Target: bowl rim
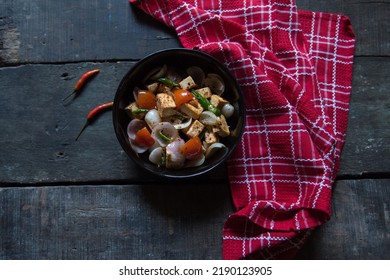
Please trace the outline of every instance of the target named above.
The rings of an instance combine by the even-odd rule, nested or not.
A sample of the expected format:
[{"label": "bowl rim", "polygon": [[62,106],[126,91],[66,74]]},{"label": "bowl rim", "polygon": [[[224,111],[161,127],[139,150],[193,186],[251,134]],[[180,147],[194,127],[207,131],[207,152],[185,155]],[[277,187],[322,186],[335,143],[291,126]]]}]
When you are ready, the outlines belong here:
[{"label": "bowl rim", "polygon": [[[175,179],[188,178],[202,175],[218,167],[229,159],[239,143],[245,129],[245,125],[246,113],[244,97],[240,86],[236,79],[227,66],[216,58],[209,54],[196,49],[178,48],[169,48],[167,49],[159,50],[149,54],[137,61],[126,73],[122,78],[117,88],[115,95],[112,113],[112,118],[115,134],[122,148],[131,159],[134,162],[142,169],[161,177]],[[129,153],[136,154],[131,148],[129,144],[120,136],[120,125],[118,121],[119,109],[118,101],[121,89],[130,75],[140,67],[140,65],[150,60],[165,54],[169,54],[171,53],[185,55],[189,54],[202,57],[213,62],[220,68],[221,68],[235,86],[238,96],[239,110],[240,108],[239,115],[242,121],[238,121],[239,131],[236,136],[238,140],[233,143],[224,156],[214,164],[211,164],[200,169],[195,172],[184,172],[187,171],[194,170],[192,168],[176,169],[164,169],[158,172],[149,168],[144,164],[142,159],[136,160],[135,156],[130,156]],[[178,169],[180,174],[173,174],[178,171]]]}]

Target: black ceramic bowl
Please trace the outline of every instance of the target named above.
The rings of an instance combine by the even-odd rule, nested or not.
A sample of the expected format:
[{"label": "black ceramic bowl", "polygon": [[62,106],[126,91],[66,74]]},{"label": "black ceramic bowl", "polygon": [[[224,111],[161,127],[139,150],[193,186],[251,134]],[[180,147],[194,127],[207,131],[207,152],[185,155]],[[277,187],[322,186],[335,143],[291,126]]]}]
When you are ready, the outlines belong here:
[{"label": "black ceramic bowl", "polygon": [[[176,49],[169,49],[157,52],[148,56],[136,63],[123,78],[117,90],[114,101],[113,114],[113,122],[116,135],[124,151],[129,155],[131,159],[141,167],[159,176],[174,178],[181,178],[200,175],[213,169],[227,160],[235,148],[243,132],[245,117],[245,107],[242,93],[235,79],[224,65],[211,56],[199,51],[181,48]],[[234,115],[227,120],[231,131],[231,135],[221,140],[228,149],[222,149],[208,159],[200,166],[181,169],[167,169],[163,167],[159,167],[149,161],[148,158],[149,153],[138,154],[133,151],[129,143],[127,132],[127,126],[131,119],[125,111],[124,108],[134,101],[133,92],[134,87],[144,88],[141,82],[150,70],[165,64],[183,69],[192,66],[197,66],[203,69],[207,73],[215,73],[222,77],[225,83],[225,91],[222,96],[229,101],[236,108]]]}]

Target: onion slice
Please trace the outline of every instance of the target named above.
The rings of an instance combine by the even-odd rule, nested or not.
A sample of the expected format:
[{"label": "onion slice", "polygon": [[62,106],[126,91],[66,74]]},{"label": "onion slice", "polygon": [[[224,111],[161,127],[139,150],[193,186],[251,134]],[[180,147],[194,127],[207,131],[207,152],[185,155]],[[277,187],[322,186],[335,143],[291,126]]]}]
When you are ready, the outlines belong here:
[{"label": "onion slice", "polygon": [[146,122],[142,120],[136,119],[132,119],[134,120],[130,121],[127,127],[127,133],[128,137],[132,140],[135,140],[136,134],[139,130],[146,126]]},{"label": "onion slice", "polygon": [[185,167],[194,167],[199,166],[203,164],[205,160],[205,156],[202,154],[201,156],[194,160],[188,161],[186,162]]},{"label": "onion slice", "polygon": [[207,160],[207,158],[209,158],[217,152],[218,150],[223,149],[227,149],[227,147],[223,144],[219,142],[215,143],[214,143],[208,147],[205,154]]},{"label": "onion slice", "polygon": [[235,109],[234,110],[234,106],[229,103],[226,104],[222,106],[224,107],[221,108],[221,112],[226,118],[230,118],[234,113]]},{"label": "onion slice", "polygon": [[134,152],[139,153],[143,153],[148,150],[148,147],[142,147],[138,145],[135,143],[136,133],[141,129],[145,127],[146,127],[146,122],[142,120],[136,119],[134,119],[128,124],[127,129],[127,134],[129,138],[129,141],[130,145]]},{"label": "onion slice", "polygon": [[185,144],[184,140],[180,138],[176,138],[173,142],[169,143],[166,147],[166,167],[169,168],[175,169],[182,168],[184,165],[185,161],[185,157],[180,150],[181,147]]},{"label": "onion slice", "polygon": [[138,93],[140,89],[137,87],[134,88],[132,94],[133,92],[133,95],[135,102],[138,102]]},{"label": "onion slice", "polygon": [[212,126],[218,125],[220,123],[220,119],[213,113],[210,111],[203,111],[200,115],[199,120],[202,124]]},{"label": "onion slice", "polygon": [[[169,143],[177,138],[178,138],[178,131],[171,123],[167,122],[162,122],[153,127],[152,132],[152,137],[159,143],[161,147],[166,147]],[[162,137],[161,138],[161,133],[167,137],[168,138],[170,138],[170,141],[168,141]]]},{"label": "onion slice", "polygon": [[192,118],[190,118],[185,121],[185,122],[177,124],[174,124],[174,127],[178,130],[184,129],[190,126],[192,122]]},{"label": "onion slice", "polygon": [[202,85],[205,78],[205,74],[202,68],[201,68],[197,66],[192,66],[188,68],[187,67],[186,71],[188,75],[192,77],[196,84],[196,85],[200,86]]},{"label": "onion slice", "polygon": [[151,109],[146,113],[145,118],[144,117],[146,123],[147,123],[151,130],[152,129],[161,122],[161,118],[157,110],[155,109]]},{"label": "onion slice", "polygon": [[149,157],[149,161],[159,166],[162,165],[162,159],[164,152],[162,148],[160,147],[158,147],[156,148],[150,152]]},{"label": "onion slice", "polygon": [[133,141],[135,140],[129,139],[130,145],[134,152],[139,153],[143,153],[147,151],[148,149],[148,147],[143,147],[138,145]]},{"label": "onion slice", "polygon": [[161,67],[157,67],[152,70],[147,74],[143,80],[143,84],[144,84],[148,81],[154,81],[161,77],[165,76],[166,73],[168,68],[166,64],[165,64]]},{"label": "onion slice", "polygon": [[216,94],[220,95],[224,92],[225,88],[225,85],[223,79],[217,74],[213,73],[209,73],[205,79],[204,82],[204,86],[206,86],[210,88],[212,92],[216,93]]}]

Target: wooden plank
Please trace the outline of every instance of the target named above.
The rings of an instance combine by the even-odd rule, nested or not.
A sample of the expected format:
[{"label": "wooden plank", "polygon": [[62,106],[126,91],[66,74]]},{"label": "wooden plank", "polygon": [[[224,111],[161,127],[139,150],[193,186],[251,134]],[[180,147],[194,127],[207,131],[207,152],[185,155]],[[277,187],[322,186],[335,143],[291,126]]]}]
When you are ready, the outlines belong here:
[{"label": "wooden plank", "polygon": [[356,58],[354,66],[352,89],[349,117],[347,129],[346,143],[342,152],[339,175],[359,175],[373,173],[390,173],[390,164],[387,162],[390,157],[390,97],[388,93],[390,82],[388,78],[390,66],[390,59],[378,58]]},{"label": "wooden plank", "polygon": [[334,189],[332,205],[332,216],[329,222],[319,227],[314,233],[310,240],[302,251],[300,258],[311,259],[390,259],[390,211],[389,207],[390,203],[390,179],[385,180],[374,180],[338,181]]},{"label": "wooden plank", "polygon": [[[224,221],[233,210],[230,199],[228,184],[203,185],[172,183],[174,184],[148,185],[66,186],[31,188],[0,188],[0,259],[220,259],[222,239],[221,232]],[[389,189],[390,180],[379,180],[338,181],[334,190],[331,220],[317,229],[300,254],[299,258],[310,259],[389,259],[390,194]]]},{"label": "wooden plank", "polygon": [[228,213],[232,212],[228,184],[218,183],[210,185],[172,183],[164,185],[84,186],[71,187],[67,186],[32,188],[0,188],[0,259],[212,259],[221,258],[222,227]]},{"label": "wooden plank", "polygon": [[152,52],[162,49],[181,46],[174,32],[132,6],[126,1],[93,1],[83,0],[51,1],[17,1],[2,1],[0,8],[0,42],[12,42],[12,45],[1,44],[0,60],[4,63],[51,62],[74,61],[121,60],[137,60]]},{"label": "wooden plank", "polygon": [[[88,63],[57,65],[29,65],[14,67],[0,68],[0,125],[2,132],[0,139],[0,184],[68,183],[97,182],[105,182],[127,180],[134,182],[141,180],[151,181],[157,179],[142,172],[123,152],[114,134],[110,111],[104,114],[84,132],[77,143],[75,138],[83,124],[90,109],[99,104],[112,100],[121,77],[133,66],[132,61],[122,63]],[[386,91],[390,86],[385,69],[389,66],[390,59],[357,58],[355,64],[354,81],[346,144],[342,154],[340,175],[357,175],[367,172],[390,172],[387,160],[390,156],[390,136],[388,131],[390,116],[390,98]],[[64,96],[71,91],[78,77],[86,71],[98,67],[102,71],[84,90],[81,95],[65,107],[61,101]],[[225,167],[223,166],[212,173],[211,178],[218,180],[227,180]]]},{"label": "wooden plank", "polygon": [[[15,64],[49,62],[120,60],[137,60],[152,52],[162,49],[181,46],[175,33],[171,30],[132,6],[126,1],[90,1],[86,0],[50,1],[39,0],[35,1],[26,1],[16,0],[0,2],[0,64]],[[386,56],[390,53],[389,36],[389,25],[387,9],[388,2],[349,0],[316,1],[298,0],[297,5],[303,9],[343,13],[351,18],[357,38],[356,56],[368,55]]]}]

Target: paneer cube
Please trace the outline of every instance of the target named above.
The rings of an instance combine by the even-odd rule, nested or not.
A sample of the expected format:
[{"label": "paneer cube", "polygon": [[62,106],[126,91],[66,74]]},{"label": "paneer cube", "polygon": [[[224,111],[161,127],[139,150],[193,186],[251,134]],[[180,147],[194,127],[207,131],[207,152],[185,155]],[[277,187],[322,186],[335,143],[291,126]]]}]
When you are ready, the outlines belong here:
[{"label": "paneer cube", "polygon": [[215,143],[219,142],[219,138],[217,134],[211,131],[207,130],[205,133],[204,140],[205,144],[208,146]]},{"label": "paneer cube", "polygon": [[198,102],[196,107],[193,105],[189,103],[184,103],[184,104],[180,106],[180,111],[184,114],[194,119],[198,119],[203,111],[203,108]]},{"label": "paneer cube", "polygon": [[147,112],[142,112],[139,107],[138,107],[136,102],[133,102],[126,107],[125,108],[126,113],[132,118],[143,119],[145,117],[146,113]]},{"label": "paneer cube", "polygon": [[191,76],[188,76],[188,77],[184,79],[180,82],[179,83],[179,84],[182,89],[184,89],[188,90],[195,87],[196,85],[195,81],[193,80]]},{"label": "paneer cube", "polygon": [[218,95],[215,95],[215,94],[210,97],[210,103],[214,106],[218,108],[220,108],[224,105],[228,103],[230,103],[225,99],[223,98]]},{"label": "paneer cube", "polygon": [[155,83],[150,84],[146,86],[148,90],[154,93],[157,91],[159,85],[156,81]]},{"label": "paneer cube", "polygon": [[188,136],[186,137],[192,138],[199,135],[203,130],[205,127],[202,123],[197,120],[195,120],[190,126],[189,128],[185,129],[184,128],[184,133]]},{"label": "paneer cube", "polygon": [[205,87],[203,88],[202,88],[195,90],[205,98],[208,99],[212,96],[212,93],[209,87]]},{"label": "paneer cube", "polygon": [[164,93],[158,93],[156,97],[157,97],[157,107],[160,117],[168,117],[174,115],[176,112],[175,107],[176,109],[176,105],[172,96],[168,94]]},{"label": "paneer cube", "polygon": [[224,137],[226,137],[230,135],[230,130],[225,117],[222,114],[220,117],[221,123],[214,132],[216,132],[219,136]]}]

